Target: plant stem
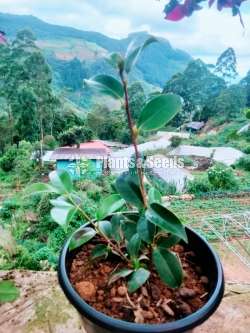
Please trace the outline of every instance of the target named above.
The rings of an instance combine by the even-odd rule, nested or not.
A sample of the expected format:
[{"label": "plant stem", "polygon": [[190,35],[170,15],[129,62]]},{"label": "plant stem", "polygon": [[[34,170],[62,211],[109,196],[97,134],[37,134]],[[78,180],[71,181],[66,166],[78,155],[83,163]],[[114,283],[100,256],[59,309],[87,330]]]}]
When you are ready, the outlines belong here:
[{"label": "plant stem", "polygon": [[137,138],[136,128],[133,121],[130,109],[129,103],[128,88],[127,81],[125,80],[123,70],[120,70],[120,77],[123,85],[125,96],[125,109],[127,117],[129,128],[130,130],[132,143],[134,147],[135,152],[135,156],[136,168],[139,179],[140,190],[142,195],[143,202],[145,209],[147,206],[147,198],[144,184],[143,179],[143,170],[140,161],[140,154],[138,149]]}]

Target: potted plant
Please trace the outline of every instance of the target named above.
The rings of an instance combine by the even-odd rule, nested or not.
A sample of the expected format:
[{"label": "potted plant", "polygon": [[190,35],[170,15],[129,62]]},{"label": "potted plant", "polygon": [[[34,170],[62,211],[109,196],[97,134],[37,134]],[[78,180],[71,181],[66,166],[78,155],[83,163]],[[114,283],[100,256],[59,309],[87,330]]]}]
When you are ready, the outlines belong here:
[{"label": "potted plant", "polygon": [[89,217],[81,194],[75,191],[69,174],[64,171],[50,173],[50,184],[36,184],[31,187],[31,192],[48,192],[55,193],[59,196],[51,202],[53,206],[51,213],[53,219],[63,227],[67,227],[76,214],[84,221],[83,226],[72,235],[61,251],[58,274],[61,287],[70,301],[83,316],[88,333],[113,332],[121,333],[134,332],[185,332],[205,321],[217,308],[223,296],[224,280],[221,264],[216,254],[207,242],[191,229],[184,226],[181,220],[172,212],[162,204],[160,193],[151,186],[147,191],[144,182],[144,171],[137,143],[138,134],[142,131],[150,131],[158,129],[171,120],[181,109],[181,98],[173,94],[160,94],[149,101],[142,111],[137,125],[132,118],[129,102],[127,77],[145,47],[156,41],[153,37],[127,54],[124,58],[119,54],[111,54],[110,62],[117,68],[120,79],[105,75],[98,75],[86,83],[99,91],[121,101],[124,105],[135,153],[133,161],[128,172],[122,173],[117,179],[115,185],[117,193],[103,199],[94,220]]}]

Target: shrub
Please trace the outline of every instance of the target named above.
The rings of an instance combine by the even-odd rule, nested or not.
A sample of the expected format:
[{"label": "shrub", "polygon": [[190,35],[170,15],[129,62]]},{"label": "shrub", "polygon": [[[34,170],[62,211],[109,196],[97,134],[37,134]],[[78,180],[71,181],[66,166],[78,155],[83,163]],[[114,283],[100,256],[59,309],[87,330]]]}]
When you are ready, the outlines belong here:
[{"label": "shrub", "polygon": [[237,188],[237,181],[235,176],[231,167],[227,167],[223,165],[218,164],[213,166],[208,170],[208,177],[209,181],[215,190],[220,189],[231,190],[229,189]]},{"label": "shrub", "polygon": [[15,147],[10,147],[5,153],[3,156],[0,160],[0,167],[1,167],[3,171],[8,172],[14,169],[14,162],[17,155],[17,148]]},{"label": "shrub", "polygon": [[182,142],[182,138],[178,136],[173,136],[170,141],[171,141],[171,146],[174,148],[178,147],[181,143]]},{"label": "shrub", "polygon": [[46,135],[44,138],[44,149],[51,150],[55,149],[57,145],[57,142],[55,138],[53,137],[55,136],[50,135]]},{"label": "shrub", "polygon": [[250,154],[250,146],[249,145],[245,148],[244,148],[243,152],[246,154]]},{"label": "shrub", "polygon": [[195,161],[191,158],[187,156],[185,156],[181,159],[183,159],[184,166],[194,166],[195,165]]},{"label": "shrub", "polygon": [[194,194],[207,193],[211,191],[212,190],[212,186],[211,183],[210,183],[207,175],[203,175],[201,176],[195,177],[194,180],[188,182],[187,185],[187,191],[190,193]]},{"label": "shrub", "polygon": [[0,217],[4,219],[8,219],[11,218],[15,210],[17,210],[20,206],[20,205],[16,200],[12,199],[11,200],[7,200],[3,202],[2,207],[0,210]]},{"label": "shrub", "polygon": [[250,171],[250,156],[246,156],[241,158],[240,158],[237,164],[237,166],[247,171]]}]

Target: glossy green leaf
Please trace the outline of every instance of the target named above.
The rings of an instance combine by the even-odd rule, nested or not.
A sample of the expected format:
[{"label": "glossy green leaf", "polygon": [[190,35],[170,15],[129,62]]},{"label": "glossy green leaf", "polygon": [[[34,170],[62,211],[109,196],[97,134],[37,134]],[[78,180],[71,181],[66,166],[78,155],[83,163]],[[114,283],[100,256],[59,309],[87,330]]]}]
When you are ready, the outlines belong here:
[{"label": "glossy green leaf", "polygon": [[112,231],[112,226],[110,222],[108,221],[99,221],[101,222],[97,222],[97,226],[102,235],[103,235],[110,239],[113,238]]},{"label": "glossy green leaf", "polygon": [[141,240],[139,236],[139,234],[134,234],[131,238],[127,244],[127,249],[131,259],[136,258],[137,258],[139,254],[141,242]]},{"label": "glossy green leaf", "polygon": [[109,253],[109,250],[107,246],[103,244],[101,244],[97,245],[91,252],[91,255],[92,259],[96,259],[102,257],[108,258],[107,257]]},{"label": "glossy green leaf", "polygon": [[162,197],[160,192],[156,189],[152,187],[151,187],[148,193],[148,199],[150,204],[157,202],[155,203],[161,203],[162,201],[161,197]]},{"label": "glossy green leaf", "polygon": [[3,280],[5,281],[0,281],[0,303],[11,302],[15,301],[20,295],[20,291],[19,290],[15,285],[13,281]]},{"label": "glossy green leaf", "polygon": [[57,223],[62,226],[65,226],[69,224],[72,220],[73,219],[76,212],[76,210],[73,206],[73,208],[70,206],[64,206],[60,207],[56,207],[52,208],[50,213],[53,220]]},{"label": "glossy green leaf", "polygon": [[180,97],[174,94],[163,94],[152,99],[148,103],[144,108],[141,113],[138,122],[138,128],[147,131],[156,130],[162,127],[168,123],[181,109],[182,105]]},{"label": "glossy green leaf", "polygon": [[157,246],[163,248],[165,248],[166,249],[171,247],[179,243],[180,242],[180,238],[178,236],[171,234],[173,235],[169,235],[169,237],[165,238],[166,237],[161,237],[157,242]]},{"label": "glossy green leaf", "polygon": [[120,195],[130,204],[139,208],[143,208],[143,200],[142,196],[138,182],[137,178],[138,177],[130,175],[127,171],[118,177],[116,181],[116,188]]},{"label": "glossy green leaf", "polygon": [[58,171],[54,171],[49,174],[50,181],[52,186],[56,188],[58,191],[58,192],[62,194],[69,193],[73,190],[73,183],[70,175],[67,171],[63,170],[56,170]]},{"label": "glossy green leaf", "polygon": [[138,60],[141,54],[146,47],[153,43],[157,41],[158,40],[154,37],[149,37],[144,43],[144,44],[136,48],[126,56],[125,63],[125,69],[127,73],[129,73],[133,67],[134,67]]},{"label": "glossy green leaf", "polygon": [[119,242],[123,239],[122,224],[124,220],[124,217],[120,214],[116,214],[118,215],[113,215],[111,220],[112,230],[112,234],[114,239],[118,242]]},{"label": "glossy green leaf", "polygon": [[50,199],[50,203],[55,207],[68,207],[73,208],[74,206],[72,204],[65,200],[66,199],[62,196],[59,197],[55,199],[51,200]]},{"label": "glossy green leaf", "polygon": [[108,61],[111,65],[113,67],[117,69],[117,68],[121,70],[125,69],[124,68],[124,60],[122,56],[118,53],[113,53],[109,56]]},{"label": "glossy green leaf", "polygon": [[103,199],[99,208],[97,212],[97,219],[99,220],[103,219],[108,216],[122,208],[125,204],[125,201],[121,197],[119,194],[113,194]]},{"label": "glossy green leaf", "polygon": [[107,75],[97,75],[89,80],[85,80],[85,82],[88,86],[92,87],[101,93],[107,95],[116,99],[120,99],[123,98],[124,94],[124,90],[122,85],[118,80],[111,76]]},{"label": "glossy green leaf", "polygon": [[128,289],[129,293],[133,293],[134,292],[142,286],[148,279],[150,275],[150,272],[147,270],[143,268],[140,268],[134,272],[128,282]]},{"label": "glossy green leaf", "polygon": [[154,204],[151,204],[149,209],[147,209],[146,214],[146,218],[151,222],[162,229],[163,230],[169,233],[171,233],[177,236],[187,242],[187,235],[184,227],[178,217],[172,212],[163,206],[157,203],[152,203]]},{"label": "glossy green leaf", "polygon": [[155,248],[153,251],[153,262],[158,273],[162,281],[172,288],[176,288],[180,287],[181,284],[183,279],[183,273],[179,258],[173,253],[165,249],[161,248]]},{"label": "glossy green leaf", "polygon": [[44,183],[36,183],[29,186],[28,187],[25,191],[25,195],[33,195],[37,194],[52,193],[60,193],[57,188],[54,187],[48,184]]},{"label": "glossy green leaf", "polygon": [[130,220],[128,220],[126,219],[122,224],[122,230],[124,234],[126,240],[129,241],[137,231],[137,225],[134,221]]},{"label": "glossy green leaf", "polygon": [[108,283],[109,285],[115,282],[121,278],[124,278],[132,274],[133,272],[133,270],[129,269],[122,269],[118,271],[113,273],[110,278]]},{"label": "glossy green leaf", "polygon": [[146,215],[142,215],[139,220],[137,224],[137,232],[142,240],[149,244],[152,242],[154,237],[156,228],[154,224],[149,221],[145,216]]},{"label": "glossy green leaf", "polygon": [[84,228],[75,233],[72,237],[69,244],[69,250],[71,251],[85,244],[95,237],[96,233],[97,232],[93,229],[89,227],[85,227],[87,228]]}]

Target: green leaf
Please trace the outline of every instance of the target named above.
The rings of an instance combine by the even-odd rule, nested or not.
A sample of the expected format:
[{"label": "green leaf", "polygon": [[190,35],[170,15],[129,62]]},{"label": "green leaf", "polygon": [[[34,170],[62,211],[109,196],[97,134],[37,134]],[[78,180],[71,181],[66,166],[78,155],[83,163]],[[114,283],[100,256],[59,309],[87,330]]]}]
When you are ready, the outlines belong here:
[{"label": "green leaf", "polygon": [[176,288],[180,287],[181,284],[183,279],[183,273],[179,258],[173,253],[165,249],[161,248],[155,248],[153,251],[153,262],[160,277],[162,281],[172,288]]},{"label": "green leaf", "polygon": [[129,241],[137,231],[137,226],[135,222],[130,220],[125,220],[122,224],[122,230],[124,234],[126,240]]},{"label": "green leaf", "polygon": [[178,217],[173,213],[169,210],[163,206],[157,203],[154,203],[150,205],[150,207],[146,212],[146,218],[151,222],[165,231],[173,234],[177,236],[187,242],[187,237],[185,229]]},{"label": "green leaf", "polygon": [[92,259],[97,259],[95,258],[103,257],[107,258],[107,257],[109,253],[108,247],[107,246],[103,244],[101,244],[97,245],[91,252],[91,255]]},{"label": "green leaf", "polygon": [[117,190],[120,194],[127,202],[136,207],[141,208],[143,207],[143,200],[139,185],[138,186],[138,181],[136,176],[133,176],[128,173],[130,172],[126,172],[124,173],[123,173],[117,178],[116,183],[116,188]]},{"label": "green leaf", "polygon": [[119,194],[113,194],[103,200],[102,201],[100,207],[97,212],[97,219],[99,220],[103,219],[108,216],[117,211],[123,207],[125,203],[124,198],[123,200]]},{"label": "green leaf", "polygon": [[156,228],[154,224],[149,221],[145,216],[146,215],[142,215],[139,220],[137,224],[137,232],[142,240],[149,244],[152,242],[154,237]]},{"label": "green leaf", "polygon": [[148,46],[152,43],[156,42],[158,40],[154,37],[149,37],[144,43],[143,45],[136,48],[131,52],[128,54],[125,60],[125,69],[127,73],[129,73],[133,67],[134,67],[138,60],[141,54],[147,46]]},{"label": "green leaf", "polygon": [[124,60],[120,54],[118,53],[112,53],[109,57],[108,61],[112,67],[116,68],[117,70],[117,68],[121,70],[125,69],[124,68]]},{"label": "green leaf", "polygon": [[141,240],[139,236],[139,234],[134,234],[129,241],[127,245],[127,249],[131,259],[137,258],[140,250]]},{"label": "green leaf", "polygon": [[59,193],[58,189],[48,184],[44,183],[36,183],[27,187],[27,189],[25,191],[25,195],[31,195],[47,193]]},{"label": "green leaf", "polygon": [[122,99],[124,95],[124,90],[122,85],[118,80],[111,76],[107,75],[97,75],[89,80],[85,80],[85,83],[89,86],[94,88],[99,92],[103,94],[105,94],[112,97],[116,99]]},{"label": "green leaf", "polygon": [[133,270],[129,269],[123,269],[121,270],[120,270],[112,274],[110,278],[108,283],[109,285],[115,282],[121,278],[124,278],[128,276],[133,273]]},{"label": "green leaf", "polygon": [[156,130],[162,127],[168,123],[181,109],[182,105],[180,97],[174,94],[165,94],[158,96],[148,102],[148,103],[144,108],[141,113],[138,122],[138,128],[147,131]]},{"label": "green leaf", "polygon": [[73,207],[73,208],[70,206],[64,206],[60,207],[56,207],[52,208],[50,213],[53,220],[57,223],[62,226],[65,226],[69,224],[72,220],[77,210]]},{"label": "green leaf", "polygon": [[70,241],[69,248],[70,252],[71,251],[83,245],[88,242],[93,238],[95,237],[96,233],[97,232],[93,229],[89,227],[87,227],[80,230],[73,235]]},{"label": "green leaf", "polygon": [[112,226],[110,222],[108,221],[99,221],[101,222],[97,222],[97,226],[102,235],[103,235],[110,239],[113,238],[112,231]]},{"label": "green leaf", "polygon": [[119,242],[123,239],[122,224],[123,220],[124,222],[124,217],[121,215],[113,215],[112,220],[111,218],[112,232],[113,238],[118,242]]},{"label": "green leaf", "polygon": [[171,235],[167,238],[161,237],[157,242],[157,246],[163,248],[165,248],[166,249],[171,247],[179,243],[180,242],[180,238],[178,236],[171,234],[173,235]]},{"label": "green leaf", "polygon": [[144,284],[148,279],[150,275],[150,272],[147,270],[143,268],[140,268],[134,272],[131,277],[129,281],[128,282],[128,289],[129,293],[133,293],[134,292]]},{"label": "green leaf", "polygon": [[63,170],[58,170],[50,173],[49,176],[52,186],[54,186],[58,191],[58,192],[62,194],[69,193],[73,190],[73,185],[72,180],[70,175],[67,171]]},{"label": "green leaf", "polygon": [[55,207],[68,207],[73,208],[74,206],[72,204],[65,200],[66,199],[62,196],[61,196],[56,199],[50,200],[50,203]]},{"label": "green leaf", "polygon": [[149,203],[151,204],[156,202],[157,203],[161,203],[162,201],[161,197],[161,193],[156,189],[152,187],[151,187],[148,193],[148,195]]},{"label": "green leaf", "polygon": [[15,285],[13,281],[9,281],[8,280],[4,281],[1,281],[0,284],[0,303],[11,302],[15,301],[20,295],[20,291],[19,290]]}]

